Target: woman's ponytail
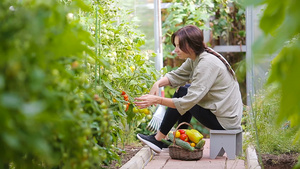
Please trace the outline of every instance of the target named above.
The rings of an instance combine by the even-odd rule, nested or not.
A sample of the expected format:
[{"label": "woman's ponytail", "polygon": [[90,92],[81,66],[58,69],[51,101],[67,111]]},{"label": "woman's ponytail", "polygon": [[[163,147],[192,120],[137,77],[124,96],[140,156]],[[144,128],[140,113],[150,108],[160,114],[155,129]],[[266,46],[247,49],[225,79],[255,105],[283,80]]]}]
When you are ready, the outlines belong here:
[{"label": "woman's ponytail", "polygon": [[208,47],[205,47],[205,51],[216,56],[217,57],[224,63],[227,68],[227,69],[233,77],[236,81],[236,76],[234,71],[230,65],[227,61],[223,56],[212,49]]}]

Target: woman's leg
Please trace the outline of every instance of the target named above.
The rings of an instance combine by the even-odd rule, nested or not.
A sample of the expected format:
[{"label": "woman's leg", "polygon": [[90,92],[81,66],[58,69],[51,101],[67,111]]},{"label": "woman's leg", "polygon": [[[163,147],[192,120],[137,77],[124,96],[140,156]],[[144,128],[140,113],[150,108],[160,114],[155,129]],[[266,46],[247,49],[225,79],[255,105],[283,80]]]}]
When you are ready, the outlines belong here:
[{"label": "woman's leg", "polygon": [[[197,105],[196,105],[183,115],[180,114],[177,110],[178,109],[171,108],[167,108],[164,118],[162,122],[159,130],[161,133],[158,133],[161,135],[157,137],[160,140],[163,136],[161,134],[167,135],[168,133],[171,129],[176,123],[177,121],[179,125],[181,122],[185,122],[189,123],[193,115],[199,122],[205,126],[210,129],[220,130],[224,130],[225,129],[221,126],[216,117],[210,110],[202,108],[201,106]],[[177,92],[173,95],[173,98],[177,98],[182,97],[187,94],[187,88],[190,86],[183,86],[185,87],[180,87]],[[188,128],[188,126],[183,124],[180,128],[184,129]]]},{"label": "woman's leg", "polygon": [[210,129],[217,130],[223,130],[225,129],[221,126],[216,117],[210,110],[202,108],[201,106],[197,105],[188,111],[193,115],[191,116],[193,116],[203,125]]},{"label": "woman's leg", "polygon": [[[158,153],[161,152],[162,148],[166,146],[165,144],[161,142],[161,139],[165,138],[165,137],[178,120],[182,118],[181,114],[175,109],[171,108],[167,108],[166,112],[161,124],[160,128],[155,135],[149,135],[149,136],[141,134],[137,134],[138,139],[145,143],[146,144],[153,150]],[[182,87],[180,87],[177,92],[175,92],[173,97],[181,97],[185,95],[186,95],[186,88]]]},{"label": "woman's leg", "polygon": [[[183,116],[176,110],[178,109],[170,108],[168,107],[166,111],[165,115],[163,119],[160,127],[159,130],[162,134],[167,135],[168,133],[171,129],[176,123],[187,122],[189,123],[192,117],[192,115],[188,112],[183,115]],[[187,94],[187,87],[179,87],[179,89],[174,93],[173,98],[177,98],[182,97]],[[184,125],[183,124],[181,128],[186,128],[188,127]]]}]

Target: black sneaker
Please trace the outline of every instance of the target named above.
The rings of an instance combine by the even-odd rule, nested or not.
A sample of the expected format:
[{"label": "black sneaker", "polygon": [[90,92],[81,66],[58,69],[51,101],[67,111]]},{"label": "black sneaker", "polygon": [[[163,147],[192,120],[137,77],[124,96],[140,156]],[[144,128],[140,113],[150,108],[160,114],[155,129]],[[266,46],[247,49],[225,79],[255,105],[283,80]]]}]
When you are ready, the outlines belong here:
[{"label": "black sneaker", "polygon": [[[168,148],[170,146],[168,145],[164,143],[163,142],[163,147],[161,148]],[[154,138],[157,133],[155,133],[149,136],[154,136]],[[169,139],[167,141],[173,142]]]},{"label": "black sneaker", "polygon": [[137,134],[137,138],[147,145],[154,151],[157,153],[160,153],[162,151],[162,147],[163,149],[166,145],[163,142],[159,141],[158,142],[155,138],[155,137],[154,133],[153,135],[149,135],[149,136],[141,134]]}]

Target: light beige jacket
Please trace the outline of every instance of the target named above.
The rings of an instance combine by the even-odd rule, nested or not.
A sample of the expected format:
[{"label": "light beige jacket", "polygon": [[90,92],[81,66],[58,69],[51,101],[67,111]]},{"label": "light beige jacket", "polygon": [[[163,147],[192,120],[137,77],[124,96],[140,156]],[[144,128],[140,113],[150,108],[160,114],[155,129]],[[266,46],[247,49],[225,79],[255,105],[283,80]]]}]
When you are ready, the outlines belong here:
[{"label": "light beige jacket", "polygon": [[223,128],[227,130],[234,129],[241,129],[241,121],[243,109],[243,105],[240,91],[238,82],[235,80],[226,68],[225,64],[217,57],[207,52],[203,52],[203,53],[196,57],[195,62],[189,58],[177,69],[166,74],[166,76],[169,80],[172,87],[176,87],[184,85],[189,82],[191,85],[188,89],[188,94],[181,98],[172,98],[175,105],[180,114],[184,114],[194,106],[197,104],[202,107],[211,111],[216,117]]}]

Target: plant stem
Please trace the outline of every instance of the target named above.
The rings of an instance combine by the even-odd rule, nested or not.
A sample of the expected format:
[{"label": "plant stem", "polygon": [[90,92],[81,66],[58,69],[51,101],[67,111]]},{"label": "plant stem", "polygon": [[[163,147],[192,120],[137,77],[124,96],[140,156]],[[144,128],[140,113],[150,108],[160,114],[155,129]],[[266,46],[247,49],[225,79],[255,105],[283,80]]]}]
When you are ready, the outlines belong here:
[{"label": "plant stem", "polygon": [[255,137],[257,150],[260,166],[261,164],[262,169],[264,169],[264,167],[262,161],[260,146],[259,144],[258,133],[256,121],[256,113],[253,109],[253,103],[252,101],[253,97],[250,97],[251,111],[252,116],[253,114],[253,121],[254,119],[253,124],[254,122],[253,126],[255,130]]},{"label": "plant stem", "polygon": [[97,82],[97,65],[98,61],[97,63],[98,53],[98,39],[97,35],[98,29],[98,12],[97,14],[98,10],[98,6],[96,6],[95,15],[96,15],[95,18],[96,16],[95,23],[95,37],[96,35],[95,40],[96,40],[95,51],[96,58],[95,63],[95,72],[94,76],[95,80],[94,87],[96,90]]}]

